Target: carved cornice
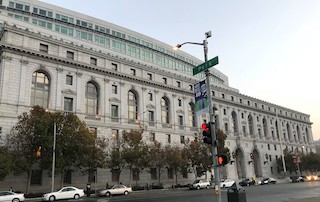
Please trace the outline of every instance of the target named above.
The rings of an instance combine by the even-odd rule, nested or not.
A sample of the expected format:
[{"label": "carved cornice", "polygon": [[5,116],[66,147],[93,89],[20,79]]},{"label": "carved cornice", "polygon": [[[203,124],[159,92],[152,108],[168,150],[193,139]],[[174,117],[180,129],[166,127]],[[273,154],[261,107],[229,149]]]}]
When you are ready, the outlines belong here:
[{"label": "carved cornice", "polygon": [[146,107],[146,108],[151,109],[155,109],[156,107],[154,105],[150,104],[149,103]]},{"label": "carved cornice", "polygon": [[184,114],[184,111],[180,109],[179,108],[176,112],[180,114]]},{"label": "carved cornice", "polygon": [[121,101],[117,98],[113,97],[108,100],[111,102],[121,103]]},{"label": "carved cornice", "polygon": [[76,92],[70,89],[66,89],[61,91],[63,94],[67,94],[76,95]]}]

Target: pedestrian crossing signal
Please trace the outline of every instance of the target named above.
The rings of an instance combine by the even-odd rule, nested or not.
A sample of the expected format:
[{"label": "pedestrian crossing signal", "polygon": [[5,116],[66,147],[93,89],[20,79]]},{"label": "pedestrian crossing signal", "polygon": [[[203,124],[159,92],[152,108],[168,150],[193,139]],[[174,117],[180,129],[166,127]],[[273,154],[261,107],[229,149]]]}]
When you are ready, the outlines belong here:
[{"label": "pedestrian crossing signal", "polygon": [[218,155],[218,165],[222,166],[228,163],[228,161],[227,156],[222,154],[223,155]]}]

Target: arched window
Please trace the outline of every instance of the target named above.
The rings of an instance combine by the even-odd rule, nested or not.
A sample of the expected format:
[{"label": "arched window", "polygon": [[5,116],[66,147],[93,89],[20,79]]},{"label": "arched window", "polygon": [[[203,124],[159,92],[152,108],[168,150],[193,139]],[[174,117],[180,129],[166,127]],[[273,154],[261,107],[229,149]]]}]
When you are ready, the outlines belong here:
[{"label": "arched window", "polygon": [[128,119],[131,120],[137,120],[138,118],[138,104],[136,92],[135,94],[134,92],[130,90],[128,93]]},{"label": "arched window", "polygon": [[195,111],[194,113],[195,107],[193,103],[189,103],[188,110],[189,122],[189,126],[191,127],[195,127]]},{"label": "arched window", "polygon": [[99,110],[99,96],[98,87],[92,82],[88,82],[86,85],[86,90],[85,94],[86,102],[86,113],[89,114],[94,114],[94,115],[98,114]]},{"label": "arched window", "polygon": [[162,96],[161,103],[161,119],[162,123],[169,123],[169,102],[167,98],[163,97]]},{"label": "arched window", "polygon": [[49,78],[44,72],[43,72],[38,71],[34,72],[32,76],[31,95],[31,106],[38,105],[44,108],[48,108],[49,98],[50,81]]}]

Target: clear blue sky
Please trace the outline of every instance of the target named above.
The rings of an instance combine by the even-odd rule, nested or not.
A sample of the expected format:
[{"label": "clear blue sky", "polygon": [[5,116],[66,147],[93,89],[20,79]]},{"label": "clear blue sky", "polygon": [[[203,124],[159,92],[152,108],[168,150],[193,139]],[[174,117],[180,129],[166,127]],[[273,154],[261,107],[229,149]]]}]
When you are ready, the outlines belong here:
[{"label": "clear blue sky", "polygon": [[[205,32],[212,31],[213,37],[208,39],[209,47],[208,59],[212,58],[218,55],[220,64],[215,67],[221,71],[229,77],[230,86],[239,89],[240,93],[311,115],[314,140],[318,140],[320,136],[320,93],[318,89],[320,82],[320,0],[269,0],[265,1],[251,0],[231,0],[227,1],[209,0],[130,0],[92,0],[88,1],[70,0],[44,0],[45,2],[83,13],[122,26],[172,45],[188,41],[195,42],[202,42]],[[203,50],[201,46],[187,45],[181,49],[203,60]]]}]

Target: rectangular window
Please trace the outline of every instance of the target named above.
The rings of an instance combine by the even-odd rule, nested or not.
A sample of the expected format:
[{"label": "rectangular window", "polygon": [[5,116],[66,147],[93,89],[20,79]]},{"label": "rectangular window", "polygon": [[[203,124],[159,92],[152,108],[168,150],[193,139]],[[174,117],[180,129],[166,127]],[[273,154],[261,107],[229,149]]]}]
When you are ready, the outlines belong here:
[{"label": "rectangular window", "polygon": [[148,118],[149,124],[150,126],[154,126],[155,125],[154,120],[154,111],[148,111]]},{"label": "rectangular window", "polygon": [[64,110],[67,111],[73,111],[73,98],[71,98],[65,97],[64,100]]},{"label": "rectangular window", "polygon": [[31,176],[31,180],[30,184],[33,185],[42,185],[42,170],[32,170]]},{"label": "rectangular window", "polygon": [[180,115],[178,117],[178,122],[179,126],[183,126],[183,117],[184,116]]},{"label": "rectangular window", "polygon": [[111,69],[115,71],[118,71],[118,65],[114,63],[111,64]]},{"label": "rectangular window", "polygon": [[180,88],[181,88],[181,82],[179,81],[177,81],[177,87]]},{"label": "rectangular window", "polygon": [[222,94],[222,99],[225,99],[225,94]]},{"label": "rectangular window", "polygon": [[113,94],[117,94],[117,85],[112,85],[112,92]]},{"label": "rectangular window", "polygon": [[147,76],[149,80],[152,80],[152,74],[151,73],[147,73]]},{"label": "rectangular window", "polygon": [[136,76],[136,70],[132,68],[130,70],[130,74],[134,76]]},{"label": "rectangular window", "polygon": [[112,171],[112,182],[119,182],[120,170],[118,169],[112,169],[111,173]]},{"label": "rectangular window", "polygon": [[155,140],[155,133],[150,133],[150,141],[154,142]]},{"label": "rectangular window", "polygon": [[171,135],[169,134],[167,134],[167,143],[171,143]]},{"label": "rectangular window", "polygon": [[132,180],[135,181],[139,181],[139,170],[137,169],[133,169],[132,172]]},{"label": "rectangular window", "polygon": [[163,83],[166,84],[167,84],[167,78],[163,77]]},{"label": "rectangular window", "polygon": [[66,84],[69,85],[73,85],[73,76],[71,75],[66,75]]},{"label": "rectangular window", "polygon": [[97,59],[92,57],[90,57],[90,64],[93,65],[97,65]]},{"label": "rectangular window", "polygon": [[274,150],[277,150],[277,145],[274,145]]},{"label": "rectangular window", "polygon": [[189,90],[193,90],[193,85],[189,85]]},{"label": "rectangular window", "polygon": [[118,105],[111,105],[111,117],[113,117],[118,118],[119,117],[118,110]]},{"label": "rectangular window", "polygon": [[173,179],[174,173],[173,174],[173,169],[171,168],[167,168],[167,171],[168,179]]},{"label": "rectangular window", "polygon": [[69,59],[74,60],[74,52],[68,51],[67,52],[66,57]]},{"label": "rectangular window", "polygon": [[180,136],[180,143],[183,144],[185,143],[185,136]]},{"label": "rectangular window", "polygon": [[39,51],[41,52],[48,53],[48,45],[40,43],[40,46]]},{"label": "rectangular window", "polygon": [[268,149],[269,151],[270,149],[270,144],[267,145]]},{"label": "rectangular window", "polygon": [[72,184],[72,171],[71,170],[67,170],[64,174],[64,183],[67,184]]},{"label": "rectangular window", "polygon": [[149,92],[148,95],[148,97],[149,101],[153,101],[153,94]]},{"label": "rectangular window", "polygon": [[181,108],[182,104],[182,100],[180,99],[178,99],[178,106],[180,106]]},{"label": "rectangular window", "polygon": [[151,168],[150,172],[151,170],[150,174],[151,172],[151,180],[157,180],[157,175],[158,177],[157,173],[157,169],[155,168]]}]

